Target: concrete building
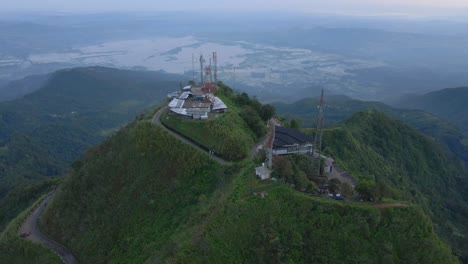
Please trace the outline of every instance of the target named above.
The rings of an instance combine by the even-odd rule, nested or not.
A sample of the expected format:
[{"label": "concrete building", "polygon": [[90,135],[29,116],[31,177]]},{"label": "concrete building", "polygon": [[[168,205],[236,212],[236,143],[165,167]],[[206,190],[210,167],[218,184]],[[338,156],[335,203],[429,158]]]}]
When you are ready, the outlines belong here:
[{"label": "concrete building", "polygon": [[268,167],[264,166],[260,166],[255,169],[256,176],[257,176],[262,180],[267,180],[271,178],[271,172],[272,172]]},{"label": "concrete building", "polygon": [[181,92],[172,93],[171,95],[176,95],[168,105],[171,111],[176,114],[195,119],[208,119],[209,114],[210,112],[221,113],[225,113],[228,108],[220,98],[213,95],[217,90],[216,85],[209,83],[205,83],[201,85],[191,85],[183,87]]}]

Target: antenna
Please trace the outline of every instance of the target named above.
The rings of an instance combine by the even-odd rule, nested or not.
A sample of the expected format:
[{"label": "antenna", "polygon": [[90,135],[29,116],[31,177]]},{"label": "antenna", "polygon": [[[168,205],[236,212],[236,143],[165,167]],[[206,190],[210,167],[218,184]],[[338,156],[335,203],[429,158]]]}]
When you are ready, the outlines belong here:
[{"label": "antenna", "polygon": [[[211,81],[211,66],[210,64],[206,66],[205,69],[205,73],[206,81]],[[210,61],[211,63],[211,58]]]},{"label": "antenna", "polygon": [[192,52],[192,69],[193,75],[192,79],[194,83],[195,81],[195,66],[194,59],[194,55]]},{"label": "antenna", "polygon": [[217,52],[213,52],[214,69],[214,80],[216,84],[218,80],[217,77]]},{"label": "antenna", "polygon": [[317,167],[317,176],[320,176],[321,162],[321,151],[323,132],[322,127],[323,129],[323,112],[324,94],[324,90],[322,89],[320,100],[318,108],[317,123],[316,131],[315,135],[313,148],[314,148],[313,154],[314,162]]},{"label": "antenna", "polygon": [[203,72],[203,66],[204,60],[203,55],[200,55],[200,82],[203,83],[204,81],[203,74],[204,70]]},{"label": "antenna", "polygon": [[236,90],[236,68],[234,65],[234,90]]}]

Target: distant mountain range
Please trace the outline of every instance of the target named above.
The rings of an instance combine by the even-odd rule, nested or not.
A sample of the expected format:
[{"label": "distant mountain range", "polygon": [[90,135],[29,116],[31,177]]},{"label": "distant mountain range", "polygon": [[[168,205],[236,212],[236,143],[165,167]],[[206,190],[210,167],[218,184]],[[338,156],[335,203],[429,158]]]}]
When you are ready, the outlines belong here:
[{"label": "distant mountain range", "polygon": [[451,122],[466,132],[468,132],[468,87],[462,87],[458,88],[452,88],[436,91],[421,95],[410,95],[403,97],[394,104],[398,106],[411,109],[419,109],[433,114],[450,121]]},{"label": "distant mountain range", "polygon": [[36,90],[41,88],[47,81],[51,76],[48,74],[45,75],[35,75],[26,77],[22,79],[3,84],[3,86],[0,82],[0,102],[4,101],[11,100],[21,97]]}]

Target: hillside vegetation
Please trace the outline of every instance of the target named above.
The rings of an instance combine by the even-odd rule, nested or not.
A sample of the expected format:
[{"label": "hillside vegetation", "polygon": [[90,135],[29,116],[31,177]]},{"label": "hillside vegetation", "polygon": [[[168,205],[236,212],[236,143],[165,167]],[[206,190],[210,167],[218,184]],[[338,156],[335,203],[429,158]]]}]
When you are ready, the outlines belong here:
[{"label": "hillside vegetation", "polygon": [[312,198],[284,186],[268,190],[268,195],[265,199],[249,196],[239,199],[233,199],[227,202],[220,212],[211,221],[204,236],[198,240],[203,242],[189,244],[177,254],[174,261],[184,263],[212,263],[216,262],[227,263],[457,263],[449,248],[438,239],[432,229],[430,220],[416,207],[376,209],[369,206],[360,206],[354,203],[348,204],[335,203],[329,200]]},{"label": "hillside vegetation", "polygon": [[317,263],[457,263],[450,249],[440,241],[434,232],[430,221],[418,207],[413,206],[378,209],[367,203],[341,202],[308,196],[280,182],[263,183],[256,179],[253,172],[255,165],[248,159],[225,168],[211,161],[206,154],[190,148],[147,120],[140,120],[132,123],[98,146],[90,149],[82,159],[74,163],[70,174],[45,213],[40,226],[49,234],[69,247],[82,263]]},{"label": "hillside vegetation", "polygon": [[426,111],[448,120],[462,129],[466,132],[468,132],[468,87],[461,87],[459,88],[450,88],[432,92],[422,95],[412,95],[406,96],[396,103],[399,106],[404,106],[411,109],[418,109]]},{"label": "hillside vegetation", "polygon": [[20,237],[18,234],[18,230],[24,220],[33,209],[43,199],[41,198],[11,221],[2,233],[0,233],[0,254],[2,263],[15,264],[31,263],[44,264],[56,264],[63,263],[58,256],[54,254],[51,250],[39,244],[32,242]]},{"label": "hillside vegetation", "polygon": [[144,263],[151,253],[165,247],[177,230],[185,226],[189,218],[193,216],[213,194],[216,188],[224,179],[226,170],[209,159],[207,155],[193,149],[174,138],[161,128],[153,126],[149,121],[131,124],[101,145],[88,151],[82,160],[75,162],[67,180],[58,192],[53,202],[44,214],[42,225],[46,232],[66,245],[76,254],[79,261],[85,263]]},{"label": "hillside vegetation", "polygon": [[10,82],[3,85],[0,82],[0,102],[10,100],[16,99],[41,88],[48,80],[51,77],[48,75],[32,75],[34,76],[29,76],[22,79]]},{"label": "hillside vegetation", "polygon": [[48,180],[51,176],[60,176],[65,173],[69,165],[89,147],[100,142],[106,137],[133,119],[145,109],[161,103],[168,91],[178,87],[178,77],[164,73],[128,71],[98,67],[64,70],[53,73],[41,88],[16,100],[0,103],[0,231],[7,222],[37,199],[38,195],[49,191],[57,182]]},{"label": "hillside vegetation", "polygon": [[387,117],[379,112],[370,111],[356,114],[339,125],[335,128],[327,130],[324,135],[324,143],[325,151],[333,155],[341,166],[359,178],[369,189],[369,195],[377,199],[384,197],[407,200],[419,204],[434,221],[437,231],[456,248],[459,254],[467,257],[468,228],[466,224],[468,220],[468,175],[459,161],[450,157],[436,144],[428,138],[421,135],[415,130],[399,121]]},{"label": "hillside vegetation", "polygon": [[[374,110],[382,112],[389,116],[402,121],[417,129],[424,134],[432,138],[441,145],[449,152],[468,163],[468,135],[452,124],[445,120],[432,114],[418,110],[413,110],[397,109],[379,102],[375,102],[355,100],[345,96],[328,96],[325,98],[324,121],[326,126],[333,126],[354,114],[361,111]],[[291,104],[275,103],[274,105],[278,113],[288,119],[295,118],[299,119],[304,127],[316,127],[316,119],[318,100],[317,98],[307,98]]]},{"label": "hillside vegetation", "polygon": [[218,155],[227,160],[240,160],[246,157],[251,146],[260,138],[266,134],[266,129],[265,122],[273,116],[274,112],[274,108],[269,105],[263,105],[255,98],[251,98],[245,93],[236,93],[230,88],[220,82],[218,85],[218,92],[215,94],[222,99],[228,107],[227,112],[216,116],[202,122],[185,118],[169,112],[161,117],[161,121],[164,125],[197,143],[205,148],[213,151]]}]

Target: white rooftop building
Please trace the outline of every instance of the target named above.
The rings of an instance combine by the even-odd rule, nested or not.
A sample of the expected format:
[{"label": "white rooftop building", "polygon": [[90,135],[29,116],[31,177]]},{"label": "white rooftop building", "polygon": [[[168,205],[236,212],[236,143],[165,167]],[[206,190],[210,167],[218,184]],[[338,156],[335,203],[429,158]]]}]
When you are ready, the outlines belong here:
[{"label": "white rooftop building", "polygon": [[256,175],[262,180],[266,180],[271,178],[271,171],[268,167],[264,166],[260,166],[255,169]]},{"label": "white rooftop building", "polygon": [[220,98],[216,97],[214,97],[213,101],[213,105],[212,110],[215,111],[223,111],[227,110],[227,106],[225,104]]},{"label": "white rooftop building", "polygon": [[185,102],[184,100],[181,100],[174,98],[169,104],[168,106],[171,108],[182,108]]}]

